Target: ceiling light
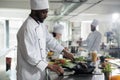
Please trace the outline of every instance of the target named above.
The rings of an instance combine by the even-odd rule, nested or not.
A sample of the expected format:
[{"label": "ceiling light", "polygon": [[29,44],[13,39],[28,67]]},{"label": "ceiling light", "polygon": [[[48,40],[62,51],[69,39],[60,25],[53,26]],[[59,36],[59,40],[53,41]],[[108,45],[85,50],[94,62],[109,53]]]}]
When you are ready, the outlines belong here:
[{"label": "ceiling light", "polygon": [[115,13],[113,14],[112,15],[112,19],[114,23],[117,19],[118,21],[119,16],[120,17],[119,13]]}]

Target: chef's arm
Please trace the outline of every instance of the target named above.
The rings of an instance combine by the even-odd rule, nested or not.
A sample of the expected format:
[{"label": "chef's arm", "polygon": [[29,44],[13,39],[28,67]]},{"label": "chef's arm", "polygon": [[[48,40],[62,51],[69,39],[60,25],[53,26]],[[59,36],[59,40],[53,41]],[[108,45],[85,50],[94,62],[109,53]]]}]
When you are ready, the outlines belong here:
[{"label": "chef's arm", "polygon": [[63,74],[64,72],[63,68],[57,65],[54,65],[48,64],[47,68],[50,69],[50,70],[55,72],[59,75]]},{"label": "chef's arm", "polygon": [[80,45],[83,46],[87,46],[87,42],[88,44],[87,40],[85,40],[81,42]]},{"label": "chef's arm", "polygon": [[69,50],[63,49],[62,53],[63,51],[63,56],[71,60],[74,60],[73,54],[68,51]]},{"label": "chef's arm", "polygon": [[49,33],[47,29],[46,28],[46,32],[47,40],[46,38],[47,42],[46,41],[47,45],[48,48],[53,50],[58,53],[64,52],[64,54],[63,54],[65,57],[70,59],[73,60],[73,55],[64,48],[53,36]]},{"label": "chef's arm", "polygon": [[92,34],[89,34],[86,40],[81,41],[81,42],[82,47],[83,45],[87,45],[89,41],[90,36],[89,38],[89,36]]},{"label": "chef's arm", "polygon": [[35,40],[34,36],[32,32],[31,33],[29,29],[29,32],[25,31],[24,35],[24,39],[21,41],[24,41],[20,44],[21,48],[21,52],[22,54],[21,55],[24,59],[26,62],[35,67],[39,67],[37,68],[41,70],[41,71],[45,70],[46,66],[47,68],[48,63],[42,59],[41,58],[39,54],[42,54],[40,53],[39,52],[38,48],[37,48],[33,45],[35,45]]}]

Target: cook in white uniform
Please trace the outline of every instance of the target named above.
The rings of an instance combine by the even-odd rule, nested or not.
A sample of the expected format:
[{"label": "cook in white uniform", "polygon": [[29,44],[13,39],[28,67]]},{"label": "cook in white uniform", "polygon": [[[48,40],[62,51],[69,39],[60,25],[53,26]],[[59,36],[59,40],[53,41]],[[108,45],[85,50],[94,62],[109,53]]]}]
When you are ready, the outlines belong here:
[{"label": "cook in white uniform", "polygon": [[64,30],[64,26],[63,25],[59,23],[60,24],[55,25],[53,29],[53,33],[52,33],[54,38],[67,49],[66,46],[67,48],[67,44],[64,44],[66,43],[62,41],[61,38],[63,34]]},{"label": "cook in white uniform", "polygon": [[46,28],[46,27],[43,22],[44,22],[44,20],[47,16],[49,6],[48,4],[48,0],[30,0],[31,4],[31,12],[30,16],[26,19],[22,26],[19,30],[17,36],[18,43],[17,50],[17,80],[44,80],[45,78],[45,68],[48,68],[53,71],[59,74],[62,73],[63,73],[63,69],[60,67],[56,65],[50,65],[46,60],[46,55],[47,57],[46,51],[46,47],[54,49],[55,52],[61,53],[63,50],[64,54],[63,55],[68,58],[72,60],[73,60],[73,55],[67,51],[50,35]]},{"label": "cook in white uniform", "polygon": [[91,24],[91,31],[93,32],[90,33],[85,41],[83,41],[83,45],[85,42],[87,45],[87,49],[89,52],[94,51],[95,51],[99,52],[100,48],[101,38],[101,33],[100,32],[96,30],[96,28],[98,25],[98,20],[94,19],[92,23]]},{"label": "cook in white uniform", "polygon": [[60,24],[56,24],[53,29],[53,33],[52,33],[54,38],[58,40],[59,42],[61,38],[64,30],[64,26]]},{"label": "cook in white uniform", "polygon": [[[58,23],[59,24],[54,25],[52,34],[55,39],[63,46],[64,46],[66,50],[68,50],[67,46],[66,48],[67,44],[64,44],[66,43],[62,41],[61,38],[63,34],[64,30],[64,26],[62,24]],[[64,57],[60,54],[56,53],[55,52],[53,57],[58,58],[62,58]],[[54,50],[53,49],[53,51],[54,51]]]}]

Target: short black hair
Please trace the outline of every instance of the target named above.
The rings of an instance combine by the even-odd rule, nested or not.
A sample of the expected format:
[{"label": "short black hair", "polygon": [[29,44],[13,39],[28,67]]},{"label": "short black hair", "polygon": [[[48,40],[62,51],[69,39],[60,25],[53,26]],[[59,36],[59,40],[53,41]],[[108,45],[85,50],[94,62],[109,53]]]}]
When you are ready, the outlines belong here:
[{"label": "short black hair", "polygon": [[56,33],[52,32],[53,37],[56,37]]}]

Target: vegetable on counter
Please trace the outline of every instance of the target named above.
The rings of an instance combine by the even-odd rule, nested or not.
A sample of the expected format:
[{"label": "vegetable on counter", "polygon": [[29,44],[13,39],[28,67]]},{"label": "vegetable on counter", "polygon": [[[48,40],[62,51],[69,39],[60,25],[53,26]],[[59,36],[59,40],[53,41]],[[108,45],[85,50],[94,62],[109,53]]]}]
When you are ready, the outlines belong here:
[{"label": "vegetable on counter", "polygon": [[81,56],[77,58],[75,58],[75,61],[85,61],[85,57]]},{"label": "vegetable on counter", "polygon": [[112,71],[111,64],[110,63],[106,63],[105,62],[104,67],[102,71],[103,72],[111,72]]},{"label": "vegetable on counter", "polygon": [[115,58],[109,55],[106,55],[105,60],[107,61],[115,59]]},{"label": "vegetable on counter", "polygon": [[106,55],[106,58],[113,58],[109,55]]},{"label": "vegetable on counter", "polygon": [[54,53],[55,52],[49,51],[47,55],[48,55],[48,57],[52,56]]},{"label": "vegetable on counter", "polygon": [[50,63],[56,65],[61,65],[59,66],[65,65],[71,61],[72,60],[64,59],[56,59],[53,61],[48,63]]}]

